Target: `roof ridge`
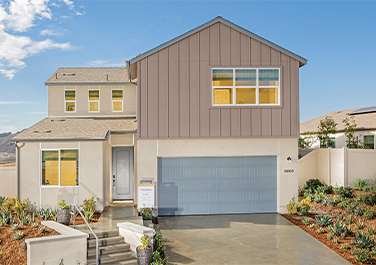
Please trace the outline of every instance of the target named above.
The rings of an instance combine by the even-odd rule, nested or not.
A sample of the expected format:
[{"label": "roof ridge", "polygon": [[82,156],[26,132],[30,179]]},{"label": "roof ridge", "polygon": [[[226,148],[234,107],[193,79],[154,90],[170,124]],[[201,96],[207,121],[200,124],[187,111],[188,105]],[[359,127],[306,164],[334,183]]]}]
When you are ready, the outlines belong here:
[{"label": "roof ridge", "polygon": [[103,69],[103,68],[105,69],[112,68],[127,69],[127,67],[125,66],[123,67],[59,67],[59,69]]}]

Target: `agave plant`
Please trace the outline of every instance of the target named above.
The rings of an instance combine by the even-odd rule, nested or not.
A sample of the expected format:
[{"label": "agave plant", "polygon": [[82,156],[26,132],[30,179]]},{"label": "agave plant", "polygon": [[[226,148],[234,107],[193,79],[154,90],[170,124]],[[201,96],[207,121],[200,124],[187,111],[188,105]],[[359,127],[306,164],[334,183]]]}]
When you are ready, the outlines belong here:
[{"label": "agave plant", "polygon": [[18,240],[24,237],[24,234],[21,232],[15,232],[17,233],[13,233],[12,236],[14,239]]},{"label": "agave plant", "polygon": [[354,241],[353,239],[352,244],[360,248],[364,249],[368,249],[374,246],[375,245],[375,241],[374,241],[373,237],[365,235],[365,234],[358,233],[358,234],[354,236]]},{"label": "agave plant", "polygon": [[346,225],[341,223],[342,222],[337,221],[334,225],[331,225],[326,228],[334,234],[334,235],[339,236],[346,231]]},{"label": "agave plant", "polygon": [[363,190],[368,187],[369,183],[369,181],[367,180],[363,180],[359,178],[358,179],[354,179],[353,184],[354,189],[359,190]]},{"label": "agave plant", "polygon": [[318,225],[322,227],[325,227],[331,224],[332,223],[332,219],[330,215],[319,215],[315,217],[317,224]]}]

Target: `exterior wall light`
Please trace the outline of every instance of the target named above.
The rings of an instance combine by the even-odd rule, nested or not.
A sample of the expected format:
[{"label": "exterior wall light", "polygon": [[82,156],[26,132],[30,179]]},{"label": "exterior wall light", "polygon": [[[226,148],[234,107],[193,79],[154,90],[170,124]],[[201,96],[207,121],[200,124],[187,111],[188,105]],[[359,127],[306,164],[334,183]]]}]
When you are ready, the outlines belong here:
[{"label": "exterior wall light", "polygon": [[287,161],[291,163],[292,162],[292,158],[289,156],[287,159]]}]

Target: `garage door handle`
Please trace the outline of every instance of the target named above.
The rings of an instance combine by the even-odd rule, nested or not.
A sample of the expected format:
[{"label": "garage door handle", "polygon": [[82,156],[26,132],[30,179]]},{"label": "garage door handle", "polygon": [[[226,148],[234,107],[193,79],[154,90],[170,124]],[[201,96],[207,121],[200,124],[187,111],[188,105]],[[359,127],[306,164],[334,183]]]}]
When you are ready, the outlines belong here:
[{"label": "garage door handle", "polygon": [[113,187],[115,187],[115,181],[116,177],[117,176],[113,175]]}]

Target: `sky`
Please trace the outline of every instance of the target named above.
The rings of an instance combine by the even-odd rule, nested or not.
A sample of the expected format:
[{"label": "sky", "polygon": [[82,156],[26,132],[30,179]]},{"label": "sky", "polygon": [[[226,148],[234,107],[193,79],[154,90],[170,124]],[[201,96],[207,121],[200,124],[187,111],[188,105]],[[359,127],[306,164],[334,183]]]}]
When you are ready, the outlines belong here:
[{"label": "sky", "polygon": [[15,132],[29,127],[47,116],[47,88],[43,83],[60,67],[82,67],[125,66],[125,61],[131,59],[137,54],[145,52],[216,17],[220,16],[254,33],[307,59],[308,64],[300,68],[300,120],[303,122],[333,111],[376,105],[375,79],[376,75],[376,1],[193,1],[149,1],[107,0],[103,1],[55,0],[0,0],[0,132]]}]

